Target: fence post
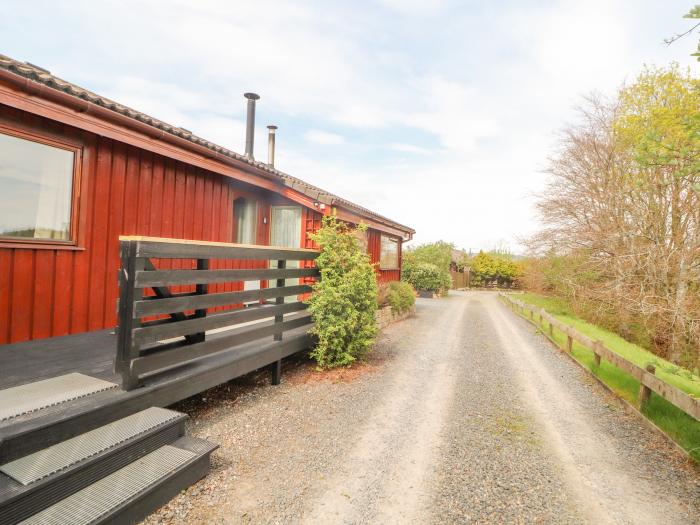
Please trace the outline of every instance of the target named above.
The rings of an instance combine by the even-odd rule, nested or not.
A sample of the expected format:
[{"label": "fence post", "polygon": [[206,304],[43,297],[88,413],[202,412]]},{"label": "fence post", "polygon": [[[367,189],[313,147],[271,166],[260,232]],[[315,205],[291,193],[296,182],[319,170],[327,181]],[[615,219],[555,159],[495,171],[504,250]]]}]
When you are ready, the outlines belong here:
[{"label": "fence post", "polygon": [[597,339],[594,343],[594,363],[596,367],[599,367],[601,362],[601,357],[599,353],[598,352],[598,348],[603,345],[602,341],[598,340]]},{"label": "fence post", "polygon": [[134,319],[134,302],[143,299],[143,289],[135,287],[135,275],[137,271],[143,271],[145,267],[145,259],[136,257],[137,242],[132,241],[120,241],[119,293],[117,339],[117,356],[115,360],[115,371],[122,376],[122,388],[130,390],[138,386],[138,378],[133,377],[130,366],[132,359],[138,357],[139,349],[134,343],[132,335],[132,330],[140,325],[140,319]]},{"label": "fence post", "polygon": [[[272,380],[272,385],[278,385],[281,381],[281,360],[278,360],[271,364]],[[277,260],[277,270],[283,270],[286,268],[286,260]],[[285,286],[285,278],[278,278],[276,281],[276,287],[280,288]],[[275,324],[282,323],[284,319],[283,314],[276,315],[274,320]],[[274,341],[282,341],[282,332],[274,334]],[[284,304],[284,297],[277,297],[275,303],[277,305]]]},{"label": "fence post", "polygon": [[554,334],[553,329],[554,331],[554,327],[553,322],[550,318],[549,323],[549,329],[550,337],[553,338]]},{"label": "fence post", "polygon": [[[190,335],[190,342],[194,343],[206,341],[206,333],[202,332]],[[197,259],[197,270],[205,270],[209,269],[209,259]],[[199,295],[208,294],[208,284],[198,284],[196,287],[196,293]],[[206,317],[207,313],[207,308],[195,310],[194,317],[199,318]]]},{"label": "fence post", "polygon": [[567,336],[566,349],[568,353],[572,353],[573,345],[573,339],[571,333],[571,328],[567,329]]},{"label": "fence post", "polygon": [[[651,389],[643,383],[644,379],[642,376],[640,383],[639,396],[639,404],[641,410],[648,402],[651,396]],[[646,371],[652,374],[655,374],[655,367],[650,364],[646,366]]]}]

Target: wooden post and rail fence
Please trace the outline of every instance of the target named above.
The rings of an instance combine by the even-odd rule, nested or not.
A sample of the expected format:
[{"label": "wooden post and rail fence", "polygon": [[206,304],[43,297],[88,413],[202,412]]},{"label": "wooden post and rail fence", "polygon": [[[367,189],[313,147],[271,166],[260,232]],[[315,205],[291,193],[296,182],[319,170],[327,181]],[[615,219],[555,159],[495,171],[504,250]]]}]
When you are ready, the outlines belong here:
[{"label": "wooden post and rail fence", "polygon": [[[142,376],[221,352],[234,351],[245,343],[272,338],[280,347],[279,356],[285,355],[283,333],[302,327],[311,328],[312,318],[305,311],[307,306],[303,301],[285,302],[285,298],[304,295],[312,290],[309,284],[286,286],[286,279],[318,279],[318,268],[287,268],[287,261],[307,261],[316,259],[318,252],[314,250],[142,237],[120,237],[120,256],[118,317],[116,371],[122,375],[123,388],[129,390],[139,386]],[[245,281],[268,281],[272,286],[258,289],[211,293],[208,286],[215,283],[239,283]],[[211,261],[258,261],[259,269],[212,269]],[[152,260],[181,260],[194,269],[157,269]],[[281,357],[273,364],[273,383],[278,383],[281,370]],[[190,292],[173,292],[172,286],[194,288]],[[143,292],[150,288],[154,295],[147,297]]]},{"label": "wooden post and rail fence", "polygon": [[655,375],[655,367],[651,365],[643,368],[628,360],[606,347],[602,341],[593,340],[557,319],[545,310],[518,300],[506,294],[501,293],[501,295],[512,309],[527,319],[526,312],[529,312],[529,321],[536,325],[535,315],[539,316],[540,324],[547,321],[549,336],[553,339],[555,328],[561,331],[566,337],[566,344],[564,350],[571,354],[574,341],[593,352],[595,365],[600,366],[601,360],[604,359],[640,382],[639,400],[641,408],[649,400],[652,391],[695,419],[700,421],[700,399],[695,398],[674,386],[667,383]]}]

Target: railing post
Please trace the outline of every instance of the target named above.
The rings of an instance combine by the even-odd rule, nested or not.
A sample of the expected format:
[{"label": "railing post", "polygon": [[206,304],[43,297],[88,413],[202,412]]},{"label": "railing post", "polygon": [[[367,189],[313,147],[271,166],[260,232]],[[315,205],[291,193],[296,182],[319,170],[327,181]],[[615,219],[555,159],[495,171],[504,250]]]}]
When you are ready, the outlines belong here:
[{"label": "railing post", "polygon": [[[639,406],[642,410],[648,402],[651,396],[651,389],[644,384],[644,378],[642,377],[640,381],[639,398]],[[650,364],[646,366],[646,371],[652,374],[655,374],[655,366]]]},{"label": "railing post", "polygon": [[[282,361],[279,360],[271,364],[272,379],[271,381],[273,385],[278,385],[281,381],[281,367]],[[281,259],[277,261],[277,270],[283,270],[286,268],[286,260]],[[283,323],[284,317],[282,313],[275,316],[274,324],[279,324]],[[276,287],[280,288],[285,286],[285,278],[278,278],[276,281]],[[274,341],[281,341],[283,337],[282,331],[274,334]],[[284,304],[284,299],[286,298],[280,296],[276,298],[275,304],[279,305]]]},{"label": "railing post", "polygon": [[[196,343],[205,341],[206,337],[206,332],[199,332],[201,333],[192,334],[190,338],[190,343]],[[209,259],[197,259],[197,270],[209,270]],[[203,295],[208,293],[208,284],[199,284],[195,286],[197,295]],[[197,318],[202,318],[207,316],[207,308],[195,310],[194,317]]]},{"label": "railing post", "polygon": [[594,343],[594,363],[596,367],[599,367],[601,363],[601,358],[600,354],[598,350],[603,344],[601,340],[596,340]]},{"label": "railing post", "polygon": [[136,256],[137,242],[131,241],[120,241],[119,297],[117,337],[117,355],[115,361],[115,371],[122,376],[122,387],[126,390],[130,390],[138,386],[138,378],[133,376],[131,369],[131,360],[139,356],[139,350],[133,341],[132,330],[140,325],[140,320],[134,318],[134,302],[143,299],[143,290],[135,287],[135,275],[137,271],[143,271],[145,266],[145,259]]},{"label": "railing post", "polygon": [[567,352],[571,354],[572,353],[573,345],[573,338],[571,334],[571,329],[567,329],[567,339],[566,348]]},{"label": "railing post", "polygon": [[550,337],[553,338],[554,336],[554,326],[553,321],[551,318],[549,321],[549,329]]},{"label": "railing post", "polygon": [[[286,269],[286,260],[277,260],[277,269],[282,270]],[[276,287],[280,288],[285,286],[285,278],[278,278],[276,282]],[[275,324],[283,322],[283,314],[279,314],[275,316]],[[280,305],[284,303],[284,297],[276,297],[276,304]],[[282,340],[282,332],[274,335],[274,340]]]}]

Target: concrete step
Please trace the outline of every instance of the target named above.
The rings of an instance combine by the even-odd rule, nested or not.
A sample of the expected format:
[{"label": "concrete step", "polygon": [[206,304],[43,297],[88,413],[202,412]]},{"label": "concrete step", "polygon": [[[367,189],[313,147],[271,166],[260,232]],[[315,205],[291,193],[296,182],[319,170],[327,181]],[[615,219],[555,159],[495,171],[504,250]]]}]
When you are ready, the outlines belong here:
[{"label": "concrete step", "polygon": [[0,523],[16,523],[137,460],[162,446],[173,442],[184,434],[185,415],[166,409],[152,407],[0,466]]}]

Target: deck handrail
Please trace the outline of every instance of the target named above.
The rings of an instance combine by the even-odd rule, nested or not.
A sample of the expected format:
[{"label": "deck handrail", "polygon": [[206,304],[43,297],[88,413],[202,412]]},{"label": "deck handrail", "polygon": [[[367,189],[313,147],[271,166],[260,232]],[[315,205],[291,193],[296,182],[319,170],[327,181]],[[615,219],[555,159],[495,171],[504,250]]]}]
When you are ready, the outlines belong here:
[{"label": "deck handrail", "polygon": [[[320,252],[307,249],[123,235],[120,240],[120,257],[116,371],[122,375],[122,387],[129,390],[139,386],[141,376],[176,366],[220,352],[233,350],[240,345],[269,337],[281,342],[283,332],[311,325],[311,317],[303,312],[307,305],[301,301],[285,302],[286,297],[301,296],[313,290],[307,281],[318,278],[319,273],[316,267],[287,268],[287,261],[314,261]],[[210,285],[223,285],[254,280],[262,281],[261,289],[243,290],[238,283],[226,290],[210,293]],[[231,266],[225,261],[250,261],[259,268],[243,269],[211,266]],[[190,268],[172,268],[174,259],[188,260]],[[285,279],[302,278],[307,283],[288,286]],[[209,339],[205,333],[211,330],[225,331]],[[144,292],[150,289],[153,295],[146,296]]]}]

